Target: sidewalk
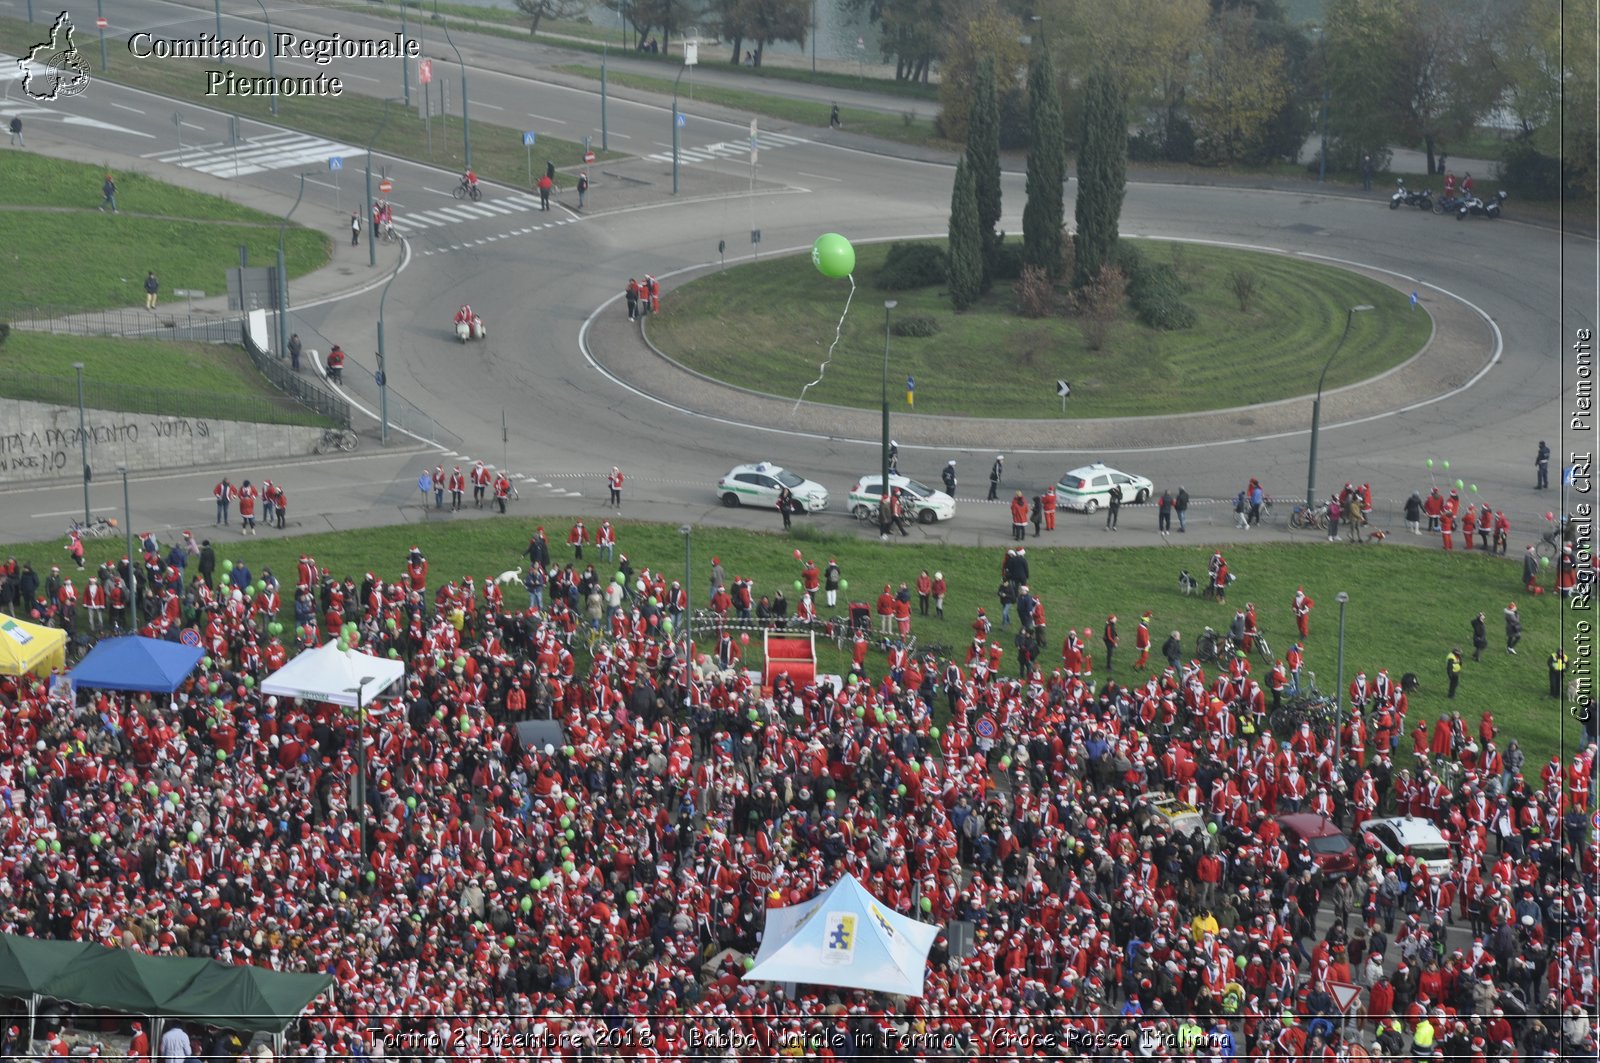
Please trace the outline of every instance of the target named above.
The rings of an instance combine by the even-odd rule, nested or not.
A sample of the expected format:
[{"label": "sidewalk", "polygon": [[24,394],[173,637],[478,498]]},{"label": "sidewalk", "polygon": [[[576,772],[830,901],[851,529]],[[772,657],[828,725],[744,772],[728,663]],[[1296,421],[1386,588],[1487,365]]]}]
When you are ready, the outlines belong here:
[{"label": "sidewalk", "polygon": [[[1099,453],[1152,446],[1197,446],[1241,439],[1260,439],[1302,432],[1309,428],[1310,395],[1251,406],[1201,413],[1113,419],[1005,420],[897,413],[895,434],[902,444],[1005,451],[1048,450]],[[665,355],[650,343],[645,328],[628,322],[619,305],[598,317],[588,335],[589,353],[607,370],[630,385],[675,406],[704,415],[840,439],[877,440],[880,430],[879,411],[808,403],[796,411],[794,398],[764,394],[729,385],[694,372]],[[1490,362],[1494,338],[1486,322],[1467,306],[1424,287],[1419,289],[1421,306],[1433,316],[1434,334],[1420,352],[1394,369],[1364,382],[1323,393],[1325,425],[1403,408],[1461,387]],[[1384,274],[1355,270],[1408,295],[1415,286]],[[670,278],[668,290],[713,270],[715,266]]]}]

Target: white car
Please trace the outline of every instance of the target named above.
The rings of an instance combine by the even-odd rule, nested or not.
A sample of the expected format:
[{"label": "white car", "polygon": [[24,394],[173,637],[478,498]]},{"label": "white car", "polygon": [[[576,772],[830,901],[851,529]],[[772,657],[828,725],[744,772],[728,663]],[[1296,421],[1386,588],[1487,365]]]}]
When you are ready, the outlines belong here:
[{"label": "white car", "polygon": [[717,482],[717,491],[724,505],[730,507],[746,504],[776,508],[780,487],[787,487],[804,512],[817,512],[828,506],[828,493],[825,487],[769,462],[758,463],[735,466]]},{"label": "white car", "polygon": [[[956,502],[950,495],[902,475],[891,474],[888,481],[901,498],[904,512],[925,524],[952,519]],[[859,520],[875,519],[882,496],[882,473],[861,477],[849,493],[848,502],[852,514]]]},{"label": "white car", "polygon": [[1199,809],[1170,796],[1145,796],[1139,800],[1139,806],[1148,810],[1153,814],[1151,822],[1164,822],[1178,835],[1189,835],[1205,830],[1205,821]]},{"label": "white car", "polygon": [[1450,844],[1431,821],[1420,817],[1407,816],[1364,821],[1361,828],[1363,836],[1376,842],[1376,847],[1385,857],[1384,864],[1391,855],[1397,862],[1408,855],[1413,856],[1433,875],[1449,874],[1452,866]]},{"label": "white car", "polygon": [[1116,470],[1099,462],[1070,471],[1057,484],[1057,508],[1076,510],[1091,514],[1109,503],[1110,491],[1113,483],[1121,486],[1123,504],[1143,503],[1151,497],[1154,485],[1150,479]]}]

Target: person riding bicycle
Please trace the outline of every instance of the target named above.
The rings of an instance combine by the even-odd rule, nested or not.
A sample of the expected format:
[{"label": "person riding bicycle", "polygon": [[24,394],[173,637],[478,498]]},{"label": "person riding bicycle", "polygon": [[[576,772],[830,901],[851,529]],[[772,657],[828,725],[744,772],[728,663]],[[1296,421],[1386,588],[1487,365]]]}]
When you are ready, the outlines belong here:
[{"label": "person riding bicycle", "polygon": [[473,170],[469,168],[464,173],[462,179],[462,183],[470,189],[477,187],[478,181],[477,176]]}]

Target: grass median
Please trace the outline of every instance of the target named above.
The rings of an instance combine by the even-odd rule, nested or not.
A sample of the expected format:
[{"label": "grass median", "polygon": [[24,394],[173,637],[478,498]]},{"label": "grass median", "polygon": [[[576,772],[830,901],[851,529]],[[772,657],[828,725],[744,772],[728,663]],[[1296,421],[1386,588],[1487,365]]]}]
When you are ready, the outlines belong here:
[{"label": "grass median", "polygon": [[[1237,546],[1224,551],[1238,578],[1225,605],[1178,594],[1178,569],[1204,573],[1211,548],[1058,548],[1103,535],[1092,522],[1064,517],[1053,538],[1029,539],[1030,584],[1047,604],[1049,640],[1040,664],[1046,672],[1060,664],[1060,644],[1069,625],[1088,630],[1097,680],[1140,684],[1148,673],[1132,670],[1136,618],[1148,610],[1156,648],[1176,628],[1190,654],[1204,625],[1223,630],[1247,600],[1256,603],[1261,629],[1281,656],[1295,636],[1291,604],[1297,586],[1315,599],[1305,660],[1325,693],[1335,689],[1339,630],[1336,592],[1347,591],[1345,679],[1385,668],[1394,679],[1415,671],[1422,685],[1410,698],[1409,726],[1459,709],[1475,734],[1479,714],[1492,710],[1504,737],[1519,737],[1534,770],[1558,747],[1575,748],[1579,730],[1548,692],[1545,657],[1561,641],[1561,605],[1552,594],[1532,598],[1521,592],[1519,562],[1466,553],[1318,543]],[[922,646],[943,643],[960,659],[969,643],[975,610],[982,605],[997,624],[993,638],[1007,649],[1003,671],[1015,675],[1014,628],[1000,628],[995,594],[999,549],[879,543],[828,531],[827,517],[797,518],[793,536],[696,527],[692,536],[691,598],[703,605],[712,556],[720,557],[727,575],[753,578],[757,597],[783,589],[793,607],[800,567],[792,553],[797,548],[823,566],[835,556],[849,585],[836,612],[843,614],[849,601],[874,602],[883,585],[913,584],[921,569],[942,570],[950,586],[944,621],[913,614],[913,631]],[[245,542],[207,528],[222,559],[245,560],[256,575],[265,567],[290,583],[302,551],[338,575],[399,577],[412,544],[429,556],[432,584],[469,575],[480,583],[525,563],[519,556],[536,524],[546,528],[555,561],[572,559],[563,543],[572,518],[513,514],[511,519],[431,521],[402,527],[278,538],[274,532]],[[1470,619],[1481,609],[1497,620],[1509,599],[1520,603],[1526,630],[1519,656],[1508,655],[1497,638],[1481,663],[1467,660],[1457,699],[1445,698],[1444,658],[1453,645],[1470,649]],[[684,540],[675,525],[620,522],[616,542],[637,569],[662,570],[668,580],[684,578]],[[6,553],[36,565],[56,563],[63,543],[52,541],[8,547]],[[1122,641],[1111,670],[1106,669],[1099,634],[1111,614],[1118,615]],[[830,640],[818,639],[823,672],[842,672],[849,660]],[[120,544],[89,541],[89,562],[122,556]],[[585,554],[604,577],[616,571],[590,548]],[[1129,507],[1125,520],[1155,519],[1150,507]],[[527,603],[520,586],[511,585],[506,600],[518,609]],[[882,675],[882,654],[869,657],[869,673]],[[759,663],[759,638],[752,637],[747,653]],[[199,525],[210,515],[197,507],[192,515]]]},{"label": "grass median", "polygon": [[[1075,320],[1061,316],[1032,320],[1020,316],[1008,283],[1001,282],[968,313],[953,313],[944,286],[883,293],[871,286],[890,245],[858,246],[855,299],[822,382],[806,393],[809,401],[874,409],[880,401],[884,326],[882,296],[898,299],[893,319],[933,318],[939,330],[932,336],[894,336],[889,345],[891,389],[903,409],[902,380],[915,376],[915,413],[981,417],[1060,418],[1055,382],[1065,377],[1073,388],[1068,417],[1088,419],[1204,411],[1310,394],[1345,325],[1347,307],[1369,303],[1377,311],[1355,315],[1348,338],[1328,374],[1328,388],[1367,379],[1415,355],[1431,334],[1431,319],[1397,291],[1353,273],[1284,256],[1194,245],[1139,241],[1137,247],[1150,261],[1176,261],[1199,319],[1195,328],[1163,332],[1137,324],[1126,312],[1101,351],[1090,351]],[[736,267],[707,275],[673,291],[648,323],[650,338],[661,350],[698,372],[751,390],[793,398],[819,374],[849,292],[848,282],[827,280],[801,255]],[[1256,274],[1261,288],[1248,311],[1241,311],[1227,284],[1236,269]]]}]

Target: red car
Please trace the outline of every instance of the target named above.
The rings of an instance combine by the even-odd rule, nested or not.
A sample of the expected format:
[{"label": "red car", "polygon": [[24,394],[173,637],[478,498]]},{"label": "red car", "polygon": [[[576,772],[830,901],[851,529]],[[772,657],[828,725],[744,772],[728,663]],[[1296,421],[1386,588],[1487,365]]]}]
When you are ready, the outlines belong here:
[{"label": "red car", "polygon": [[1314,863],[1325,876],[1336,877],[1355,873],[1358,866],[1358,853],[1356,847],[1341,831],[1333,820],[1313,813],[1298,813],[1276,816],[1276,821],[1287,838],[1296,844],[1302,839],[1309,844]]}]

